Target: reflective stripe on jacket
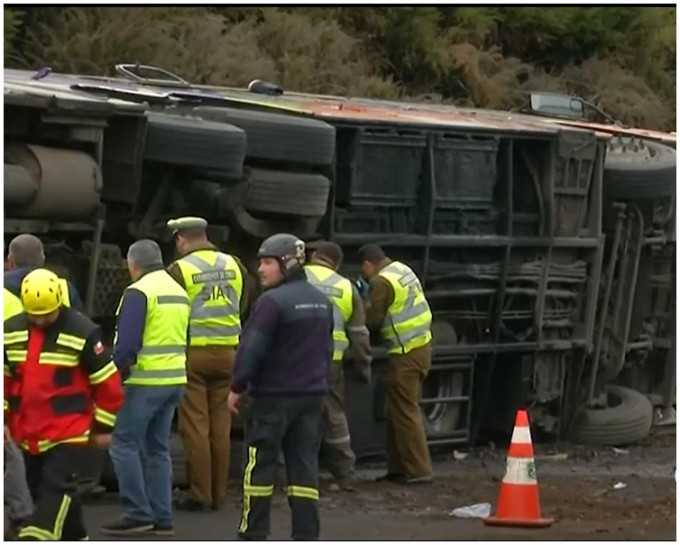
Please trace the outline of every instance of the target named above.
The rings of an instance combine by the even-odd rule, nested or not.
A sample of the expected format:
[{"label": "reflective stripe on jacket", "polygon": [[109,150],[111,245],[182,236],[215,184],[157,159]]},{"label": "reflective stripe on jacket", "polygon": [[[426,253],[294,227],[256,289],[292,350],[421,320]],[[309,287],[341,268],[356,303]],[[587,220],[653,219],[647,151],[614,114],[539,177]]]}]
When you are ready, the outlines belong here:
[{"label": "reflective stripe on jacket", "polygon": [[416,348],[423,346],[430,342],[432,338],[430,329],[432,320],[432,315],[421,284],[418,278],[412,269],[402,263],[394,261],[377,273],[387,280],[394,290],[394,300],[388,309],[381,330],[381,334],[386,344],[389,353],[405,354]]},{"label": "reflective stripe on jacket", "polygon": [[5,322],[3,339],[5,347],[4,384],[4,403],[6,422],[10,427],[13,437],[21,447],[33,453],[42,452],[60,443],[81,443],[87,441],[93,420],[107,427],[114,427],[116,414],[122,404],[123,394],[117,369],[100,340],[101,334],[97,326],[81,313],[68,308],[63,308],[56,322],[46,329],[30,328],[25,314],[18,315]]},{"label": "reflective stripe on jacket", "polygon": [[[147,306],[142,343],[135,365],[131,367],[131,373],[125,384],[131,384],[153,386],[180,385],[187,383],[186,370],[187,331],[189,324],[190,305],[187,294],[177,282],[164,270],[158,270],[146,274],[126,289],[136,289],[146,296]],[[122,297],[116,315],[121,311]]]},{"label": "reflective stripe on jacket", "polygon": [[305,272],[309,283],[326,295],[333,305],[334,330],[333,335],[333,362],[342,361],[344,353],[349,346],[349,340],[346,333],[345,327],[352,314],[353,308],[353,295],[351,282],[331,269],[322,265],[306,265]]},{"label": "reflective stripe on jacket", "polygon": [[190,346],[238,346],[241,331],[240,302],[243,291],[243,277],[237,261],[231,256],[215,250],[206,249],[193,252],[177,260],[191,304],[190,331]]}]

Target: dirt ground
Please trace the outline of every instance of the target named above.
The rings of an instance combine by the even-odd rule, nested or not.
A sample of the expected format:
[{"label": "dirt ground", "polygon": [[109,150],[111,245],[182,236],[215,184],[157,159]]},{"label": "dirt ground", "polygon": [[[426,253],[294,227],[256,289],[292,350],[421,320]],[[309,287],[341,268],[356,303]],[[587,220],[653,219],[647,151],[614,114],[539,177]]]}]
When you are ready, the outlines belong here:
[{"label": "dirt ground", "polygon": [[[621,450],[606,448],[597,449],[564,445],[536,448],[536,465],[543,516],[556,518],[551,528],[534,530],[487,527],[478,519],[460,519],[449,514],[456,508],[488,501],[494,510],[505,465],[506,449],[488,447],[470,451],[445,453],[435,460],[435,480],[433,484],[409,487],[386,483],[375,483],[374,478],[384,472],[381,464],[362,465],[356,492],[329,492],[326,478],[321,482],[321,540],[672,540],[676,540],[676,435],[662,435],[651,438],[642,445]],[[174,540],[234,540],[240,517],[240,482],[230,483],[230,499],[218,513],[196,513],[176,512]],[[85,513],[92,540],[106,539],[97,528],[120,514],[117,496],[108,494],[86,504]],[[290,535],[290,516],[285,496],[278,486],[272,509],[271,540],[288,540]]]},{"label": "dirt ground", "polygon": [[[324,512],[352,512],[382,514],[404,524],[409,539],[586,539],[590,540],[633,539],[675,539],[676,502],[674,481],[670,478],[649,478],[636,476],[606,477],[594,477],[547,475],[540,479],[540,494],[543,516],[555,518],[555,524],[547,530],[519,530],[485,527],[480,521],[459,519],[449,515],[454,508],[488,501],[495,508],[499,484],[496,478],[483,478],[474,473],[440,478],[433,485],[419,489],[369,483],[362,483],[358,492],[331,498],[326,497]],[[620,480],[626,483],[626,489],[616,490],[612,486]]]},{"label": "dirt ground", "polygon": [[[676,540],[675,434],[650,437],[643,445],[625,449],[598,449],[570,446],[536,448],[536,460],[542,515],[556,519],[552,528],[541,530],[525,530],[485,527],[480,520],[459,519],[450,514],[454,508],[486,502],[495,507],[504,467],[506,453],[498,449],[484,449],[452,455],[436,464],[438,477],[431,486],[409,487],[364,481],[359,484],[357,492],[325,496],[325,511],[381,514],[392,520],[394,530],[403,525],[402,539],[459,539],[616,540],[623,539],[646,540]],[[374,539],[381,539],[382,523],[374,527]]]}]

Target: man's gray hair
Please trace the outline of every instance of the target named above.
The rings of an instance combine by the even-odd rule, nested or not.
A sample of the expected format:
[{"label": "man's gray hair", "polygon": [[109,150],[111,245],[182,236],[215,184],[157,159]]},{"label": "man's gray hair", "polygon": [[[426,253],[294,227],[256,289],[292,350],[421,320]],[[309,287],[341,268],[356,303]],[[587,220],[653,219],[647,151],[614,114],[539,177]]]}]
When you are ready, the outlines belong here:
[{"label": "man's gray hair", "polygon": [[11,255],[17,267],[43,267],[45,260],[44,248],[40,239],[33,235],[29,234],[20,234],[13,239],[9,244],[8,250],[8,254]]},{"label": "man's gray hair", "polygon": [[163,260],[161,250],[157,243],[149,239],[143,239],[132,244],[129,248],[127,254],[127,260],[143,271],[147,271],[163,267]]}]

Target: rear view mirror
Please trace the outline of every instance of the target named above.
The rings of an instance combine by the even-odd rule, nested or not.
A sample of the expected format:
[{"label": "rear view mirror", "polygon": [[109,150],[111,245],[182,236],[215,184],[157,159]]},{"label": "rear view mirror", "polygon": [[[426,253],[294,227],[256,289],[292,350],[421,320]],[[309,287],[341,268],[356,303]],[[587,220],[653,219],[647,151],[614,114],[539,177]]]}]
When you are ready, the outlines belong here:
[{"label": "rear view mirror", "polygon": [[582,100],[571,96],[552,93],[531,93],[530,98],[530,104],[531,110],[537,113],[566,117],[570,117],[580,119],[584,117],[584,105]]}]

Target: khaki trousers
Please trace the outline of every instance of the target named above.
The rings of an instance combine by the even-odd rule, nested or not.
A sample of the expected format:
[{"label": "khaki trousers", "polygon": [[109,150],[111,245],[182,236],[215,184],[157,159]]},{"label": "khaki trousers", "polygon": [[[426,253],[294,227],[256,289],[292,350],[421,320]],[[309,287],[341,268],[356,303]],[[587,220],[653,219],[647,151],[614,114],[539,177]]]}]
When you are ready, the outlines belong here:
[{"label": "khaki trousers", "polygon": [[186,457],[188,477],[190,487],[189,496],[195,500],[218,509],[226,494],[229,471],[231,418],[227,405],[235,357],[235,347],[190,347],[188,351],[187,366],[188,383],[178,411],[179,419],[178,423]]},{"label": "khaki trousers", "polygon": [[386,377],[387,425],[387,454],[388,472],[402,474],[408,477],[432,476],[432,464],[419,403],[421,396],[422,385],[430,370],[432,353],[431,345],[429,344],[405,354],[390,354]]},{"label": "khaki trousers", "polygon": [[324,399],[322,418],[322,427],[321,462],[337,481],[348,481],[353,477],[355,461],[355,455],[352,449],[349,428],[344,407],[344,377],[342,365],[342,361],[333,361],[331,364],[330,389],[329,393]]}]

